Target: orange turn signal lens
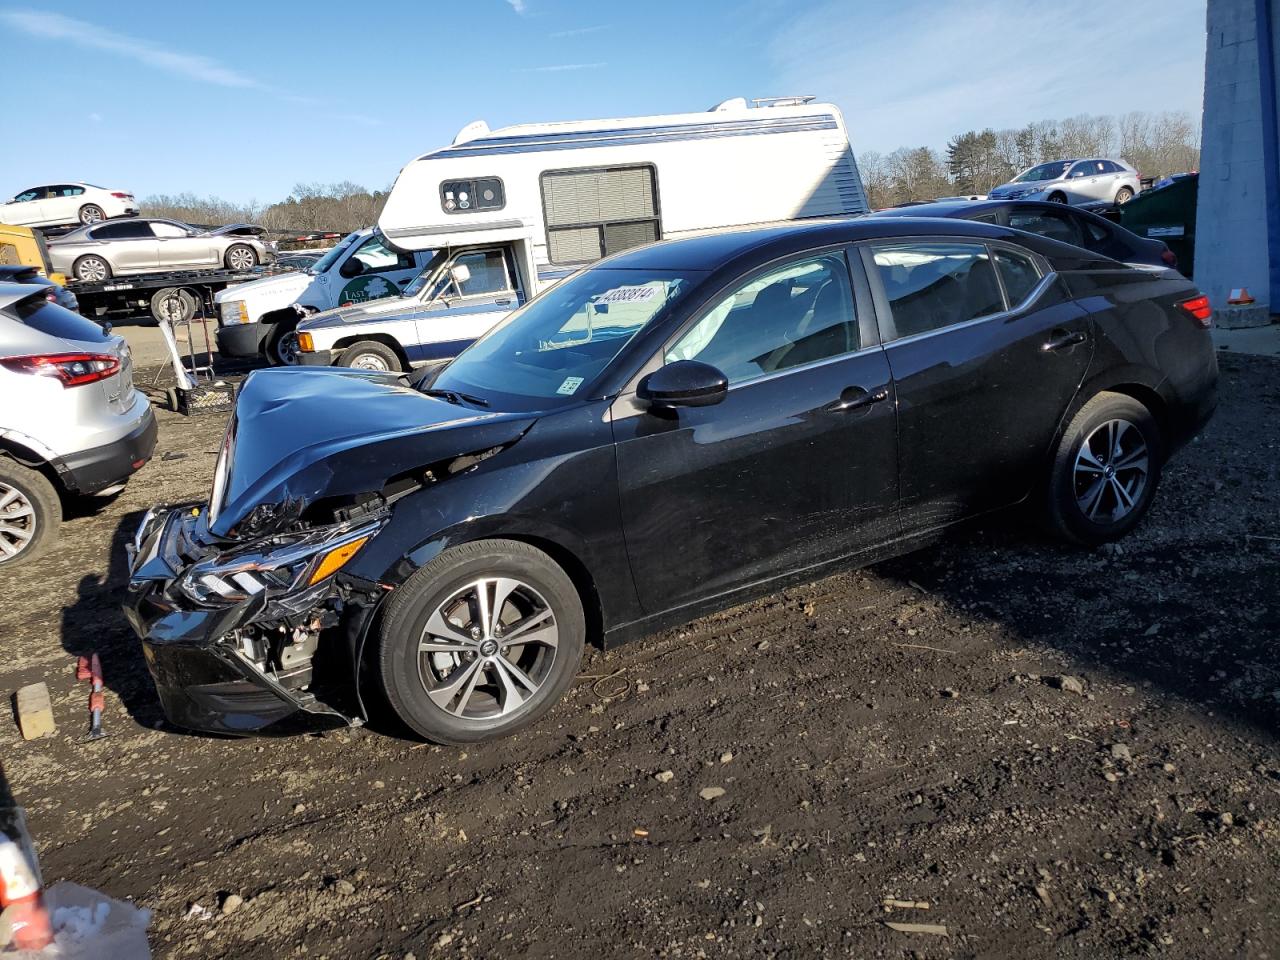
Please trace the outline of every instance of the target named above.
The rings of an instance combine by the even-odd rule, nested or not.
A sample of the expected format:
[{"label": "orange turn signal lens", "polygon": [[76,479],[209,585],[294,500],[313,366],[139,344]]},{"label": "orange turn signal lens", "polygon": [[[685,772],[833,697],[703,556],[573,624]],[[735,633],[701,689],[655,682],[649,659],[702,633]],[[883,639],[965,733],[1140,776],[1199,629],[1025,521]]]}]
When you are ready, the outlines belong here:
[{"label": "orange turn signal lens", "polygon": [[305,352],[314,352],[314,343],[312,335],[308,332],[303,331],[298,334],[298,346],[300,351]]},{"label": "orange turn signal lens", "polygon": [[364,545],[370,538],[366,536],[342,545],[331,550],[327,553],[316,567],[308,581],[308,586],[314,585],[334,574],[346,564]]}]

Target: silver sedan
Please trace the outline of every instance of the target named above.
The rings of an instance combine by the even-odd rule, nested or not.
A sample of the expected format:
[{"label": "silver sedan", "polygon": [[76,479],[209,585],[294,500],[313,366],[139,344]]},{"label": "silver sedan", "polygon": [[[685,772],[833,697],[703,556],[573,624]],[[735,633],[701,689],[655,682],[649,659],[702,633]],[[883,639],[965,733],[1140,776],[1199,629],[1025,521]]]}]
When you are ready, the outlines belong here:
[{"label": "silver sedan", "polygon": [[169,219],[129,218],[81,227],[48,243],[49,256],[54,269],[83,282],[98,282],[117,276],[165,271],[227,268],[239,271],[251,270],[266,258],[266,249],[259,236],[263,228],[241,224],[205,230]]}]

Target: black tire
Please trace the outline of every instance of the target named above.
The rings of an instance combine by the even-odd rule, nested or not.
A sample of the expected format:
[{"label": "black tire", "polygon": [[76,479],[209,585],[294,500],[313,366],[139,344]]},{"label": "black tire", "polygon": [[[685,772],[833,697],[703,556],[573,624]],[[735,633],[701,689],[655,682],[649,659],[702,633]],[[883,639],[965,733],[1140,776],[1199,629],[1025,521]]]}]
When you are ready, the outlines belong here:
[{"label": "black tire", "polygon": [[338,366],[372,370],[384,370],[394,372],[401,372],[403,367],[397,354],[392,348],[381,342],[367,340],[358,342],[346,348],[336,361]]},{"label": "black tire", "polygon": [[[447,549],[392,593],[378,629],[377,669],[390,706],[411,729],[434,742],[455,745],[487,741],[508,735],[539,720],[561,697],[576,677],[585,644],[586,626],[580,598],[568,575],[545,553],[523,542],[497,539],[468,543]],[[421,652],[418,645],[434,612],[482,578],[512,578],[550,610],[559,639],[553,648],[537,644],[512,644],[521,650],[512,658],[500,639],[490,654],[480,646],[470,660],[484,662],[470,668],[464,654]],[[468,669],[478,670],[480,680],[472,688],[481,694],[474,717],[458,715],[437,704],[427,693],[428,676],[438,696],[455,672],[464,678]],[[492,674],[503,675],[502,665],[484,666],[499,659],[517,662],[537,683],[535,691],[506,714],[484,715],[484,708],[500,711],[503,707],[496,697],[502,691]],[[436,657],[457,661],[441,678]],[[506,611],[521,614],[515,600],[503,602],[498,621]],[[471,700],[458,705],[465,712],[470,708]],[[550,650],[550,660],[536,661]],[[520,599],[514,589],[509,596]]]},{"label": "black tire", "polygon": [[1068,200],[1067,196],[1061,192],[1054,192],[1047,198],[1049,202],[1067,204]]},{"label": "black tire", "polygon": [[1120,206],[1126,203],[1133,198],[1134,194],[1133,190],[1126,186],[1120,188],[1117,192],[1114,202],[1116,206]]},{"label": "black tire", "polygon": [[[234,244],[227,249],[224,255],[224,264],[228,269],[244,271],[251,269],[259,264],[258,252],[252,246],[245,244]],[[240,265],[233,264],[233,260],[239,261]]]},{"label": "black tire", "polygon": [[[158,322],[163,318],[168,318],[171,323],[182,323],[194,317],[198,304],[196,297],[190,291],[180,288],[163,288],[153,295],[150,302],[150,311],[153,318]],[[166,311],[172,310],[172,316]]]},{"label": "black tire", "polygon": [[73,264],[72,272],[76,279],[86,282],[102,282],[112,277],[112,270],[109,263],[102,257],[95,255],[86,255],[78,258]]},{"label": "black tire", "polygon": [[0,570],[8,570],[37,559],[45,553],[56,540],[62,513],[59,497],[51,482],[42,473],[0,456],[0,503],[10,501],[0,508]]},{"label": "black tire", "polygon": [[[1061,538],[1083,545],[1094,546],[1122,538],[1141,521],[1152,501],[1159,482],[1164,458],[1164,445],[1159,425],[1150,408],[1128,395],[1103,391],[1088,401],[1072,419],[1059,442],[1052,463],[1047,496],[1047,518],[1050,529]],[[1144,463],[1145,470],[1140,487],[1136,481],[1142,469],[1129,463]],[[1137,460],[1139,439],[1146,452],[1145,461]],[[1108,435],[1109,424],[1126,424]],[[1089,453],[1081,455],[1086,441],[1090,441]],[[1127,505],[1122,497],[1132,498],[1132,505]]]},{"label": "black tire", "polygon": [[297,325],[300,319],[296,316],[277,321],[264,341],[263,347],[264,357],[270,366],[286,366],[297,365]]},{"label": "black tire", "polygon": [[101,222],[106,219],[105,214],[101,207],[95,204],[85,204],[79,209],[78,216],[79,222],[83,225],[88,225]]}]

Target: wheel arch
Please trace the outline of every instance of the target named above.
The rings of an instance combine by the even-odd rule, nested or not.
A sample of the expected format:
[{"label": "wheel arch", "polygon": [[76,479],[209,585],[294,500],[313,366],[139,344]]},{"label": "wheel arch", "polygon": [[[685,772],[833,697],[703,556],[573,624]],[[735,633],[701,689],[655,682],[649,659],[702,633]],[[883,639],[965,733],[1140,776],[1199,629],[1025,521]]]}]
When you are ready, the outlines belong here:
[{"label": "wheel arch", "polygon": [[1068,425],[1082,407],[1100,393],[1107,392],[1120,393],[1131,397],[1146,406],[1154,416],[1163,436],[1167,439],[1170,426],[1170,404],[1172,399],[1168,394],[1168,381],[1154,370],[1136,365],[1126,365],[1095,375],[1082,385],[1060,419],[1050,450],[1052,454]]},{"label": "wheel arch", "polygon": [[36,470],[42,474],[60,491],[67,491],[67,486],[63,480],[58,468],[61,462],[55,453],[31,438],[11,432],[0,433],[0,456],[10,459],[22,466]]},{"label": "wheel arch", "polygon": [[411,370],[411,364],[406,352],[398,340],[392,336],[385,333],[372,332],[365,334],[355,334],[346,336],[334,341],[333,351],[344,350],[361,342],[370,341],[379,343],[386,346],[396,354],[404,370]]}]

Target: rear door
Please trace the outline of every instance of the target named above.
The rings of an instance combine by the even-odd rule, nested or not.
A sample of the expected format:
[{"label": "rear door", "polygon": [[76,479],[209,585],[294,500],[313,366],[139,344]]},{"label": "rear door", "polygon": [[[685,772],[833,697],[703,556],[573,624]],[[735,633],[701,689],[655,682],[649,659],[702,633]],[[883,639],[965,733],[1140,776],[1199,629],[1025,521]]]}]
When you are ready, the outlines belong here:
[{"label": "rear door", "polygon": [[[433,293],[428,299],[427,306],[415,315],[415,344],[403,343],[410,361],[422,361],[452,356],[488,331],[522,303],[525,299],[519,290],[509,252],[502,248],[461,252],[452,258],[433,283]],[[451,279],[449,271],[458,266],[465,267],[469,277],[458,286]]]},{"label": "rear door", "polygon": [[898,397],[899,465],[903,526],[908,534],[937,528],[970,515],[1016,502],[1029,494],[1062,416],[1082,382],[1094,348],[1089,314],[1073,301],[1046,262],[1016,245],[950,239],[868,243],[861,251],[873,286],[881,332]]},{"label": "rear door", "polygon": [[47,188],[48,196],[43,202],[44,218],[47,222],[56,224],[75,223],[79,221],[79,209],[83,203],[84,187],[73,184],[55,184]]},{"label": "rear door", "polygon": [[729,380],[728,396],[718,404],[663,413],[640,409],[624,395],[613,407],[625,541],[638,593],[647,613],[660,613],[892,540],[897,531],[896,435],[889,367],[871,326],[868,340],[858,322],[871,311],[855,312],[844,249],[778,263],[741,279],[702,311],[666,347],[654,364],[694,359],[717,366]]}]

